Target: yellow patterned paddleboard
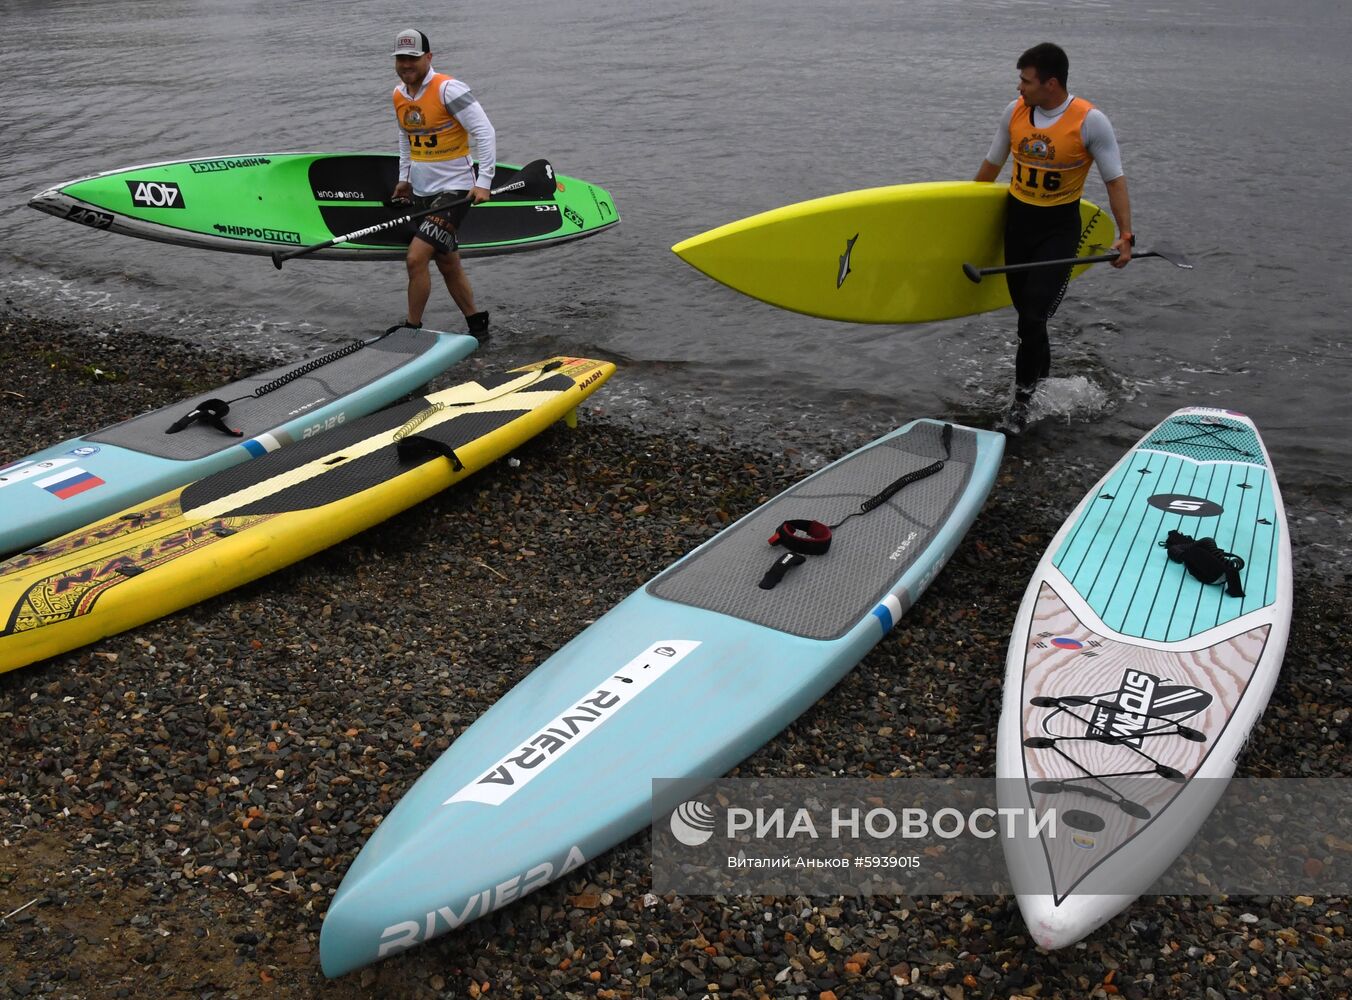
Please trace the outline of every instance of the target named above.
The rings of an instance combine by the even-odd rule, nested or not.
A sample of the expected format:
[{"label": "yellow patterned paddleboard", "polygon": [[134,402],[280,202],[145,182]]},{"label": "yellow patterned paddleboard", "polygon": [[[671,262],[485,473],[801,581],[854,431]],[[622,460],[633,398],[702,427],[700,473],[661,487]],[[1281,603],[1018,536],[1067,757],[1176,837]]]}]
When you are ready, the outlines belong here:
[{"label": "yellow patterned paddleboard", "polygon": [[[1004,279],[972,283],[961,271],[964,262],[987,268],[1003,264],[1003,232],[1007,185],[957,181],[907,184],[854,191],[785,206],[716,228],[676,244],[672,250],[689,264],[732,289],[781,308],[823,318],[863,323],[909,323],[939,320],[994,310],[1011,304]],[[1110,246],[1116,235],[1111,217],[1092,203],[1081,200],[1082,233],[1077,255],[1085,256]],[[1074,278],[1087,268],[1081,265],[1071,271]]]},{"label": "yellow patterned paddleboard", "polygon": [[402,403],[180,488],[0,563],[0,672],[20,667],[155,619],[258,578],[330,546],[388,518],[474,473],[573,411],[615,371],[613,363],[576,358],[555,358],[506,373],[485,373],[476,380]]}]

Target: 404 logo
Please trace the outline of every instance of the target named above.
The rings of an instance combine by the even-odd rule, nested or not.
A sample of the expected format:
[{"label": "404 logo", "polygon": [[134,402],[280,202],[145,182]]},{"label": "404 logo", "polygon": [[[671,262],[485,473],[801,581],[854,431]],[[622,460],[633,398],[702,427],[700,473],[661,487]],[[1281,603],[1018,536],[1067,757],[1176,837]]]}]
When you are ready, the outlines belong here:
[{"label": "404 logo", "polygon": [[183,196],[178,184],[173,182],[126,180],[133,205],[144,208],[163,208],[182,209],[186,207]]},{"label": "404 logo", "polygon": [[106,229],[110,228],[114,220],[112,215],[101,211],[76,205],[69,208],[66,213],[66,218],[71,221],[98,229]]}]

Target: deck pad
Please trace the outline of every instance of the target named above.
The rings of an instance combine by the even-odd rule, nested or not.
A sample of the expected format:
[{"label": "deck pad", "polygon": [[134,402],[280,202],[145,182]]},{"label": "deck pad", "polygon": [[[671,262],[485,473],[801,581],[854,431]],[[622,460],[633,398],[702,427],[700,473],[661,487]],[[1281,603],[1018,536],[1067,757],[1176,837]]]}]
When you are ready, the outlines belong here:
[{"label": "deck pad", "polygon": [[210,424],[194,422],[174,434],[168,429],[206,400],[216,398],[231,401],[225,423],[248,439],[278,426],[307,411],[371,385],[435,345],[434,335],[418,330],[400,329],[288,382],[285,390],[253,394],[307,365],[305,358],[262,372],[109,427],[87,436],[86,440],[177,461],[197,460],[236,443]]},{"label": "deck pad", "polygon": [[647,586],[653,596],[750,621],[778,631],[814,639],[838,639],[875,606],[894,582],[930,544],[967,488],[977,451],[975,433],[962,427],[953,434],[952,454],[941,471],[912,485],[868,514],[851,518],[835,531],[827,558],[813,558],[788,573],[772,591],[758,585],[768,566],[784,550],[767,546],[767,540],[783,521],[802,518],[834,525],[895,480],[945,458],[940,425],[920,422],[904,433],[871,446],[778,496]]}]

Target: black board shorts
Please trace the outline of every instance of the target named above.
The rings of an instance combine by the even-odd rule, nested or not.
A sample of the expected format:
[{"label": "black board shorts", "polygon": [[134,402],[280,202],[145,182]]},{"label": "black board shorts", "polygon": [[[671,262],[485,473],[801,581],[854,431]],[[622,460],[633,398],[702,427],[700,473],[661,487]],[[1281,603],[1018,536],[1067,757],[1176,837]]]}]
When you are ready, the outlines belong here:
[{"label": "black board shorts", "polygon": [[[423,217],[414,236],[432,245],[437,253],[453,253],[458,247],[457,232],[471,206],[467,200],[449,207],[444,211]],[[414,210],[423,210],[431,207],[437,199],[454,200],[466,197],[469,192],[464,190],[452,190],[432,196],[415,196],[413,200]]]}]

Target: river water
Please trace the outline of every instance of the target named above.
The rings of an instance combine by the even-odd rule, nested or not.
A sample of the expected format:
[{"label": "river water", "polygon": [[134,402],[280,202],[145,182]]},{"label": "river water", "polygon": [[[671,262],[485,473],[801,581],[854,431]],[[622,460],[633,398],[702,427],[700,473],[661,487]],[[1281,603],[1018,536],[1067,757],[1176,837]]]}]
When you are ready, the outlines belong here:
[{"label": "river water", "polygon": [[[1011,445],[1075,498],[1144,431],[1179,405],[1223,405],[1254,415],[1273,457],[1291,517],[1298,567],[1343,577],[1352,494],[1348,389],[1352,367],[1352,210],[1339,166],[1352,155],[1352,13],[1342,0],[1294,0],[1279,6],[1247,0],[1142,5],[1092,0],[858,0],[834,5],[791,0],[696,0],[651,6],[616,0],[467,0],[419,22],[396,5],[357,0],[312,5],[196,0],[5,0],[1,52],[0,280],[6,298],[34,313],[295,357],[385,326],[403,316],[402,263],[297,262],[278,273],[265,258],[186,250],[77,227],[25,207],[35,191],[78,175],[152,160],[303,150],[393,150],[391,39],[407,20],[431,36],[437,67],[469,81],[497,127],[502,160],[550,159],[561,172],[591,179],[613,192],[624,220],[620,228],[558,250],[469,263],[481,308],[492,310],[497,337],[484,351],[496,361],[531,360],[554,352],[600,352],[623,363],[601,404],[646,426],[797,449],[810,464],[917,415],[990,423],[1008,397],[1014,344],[1012,311],[909,327],[849,325],[797,316],[739,296],[683,265],[668,249],[681,238],[761,210],[839,191],[900,182],[971,177],[1015,88],[1017,54],[1047,37],[1071,53],[1070,89],[1103,107],[1120,135],[1140,245],[1171,243],[1197,262],[1193,272],[1145,259],[1120,272],[1101,266],[1073,285],[1053,325],[1054,375],[1046,421]],[[427,324],[458,329],[448,296],[437,287]],[[1106,205],[1101,181],[1092,173],[1086,196]]]}]

